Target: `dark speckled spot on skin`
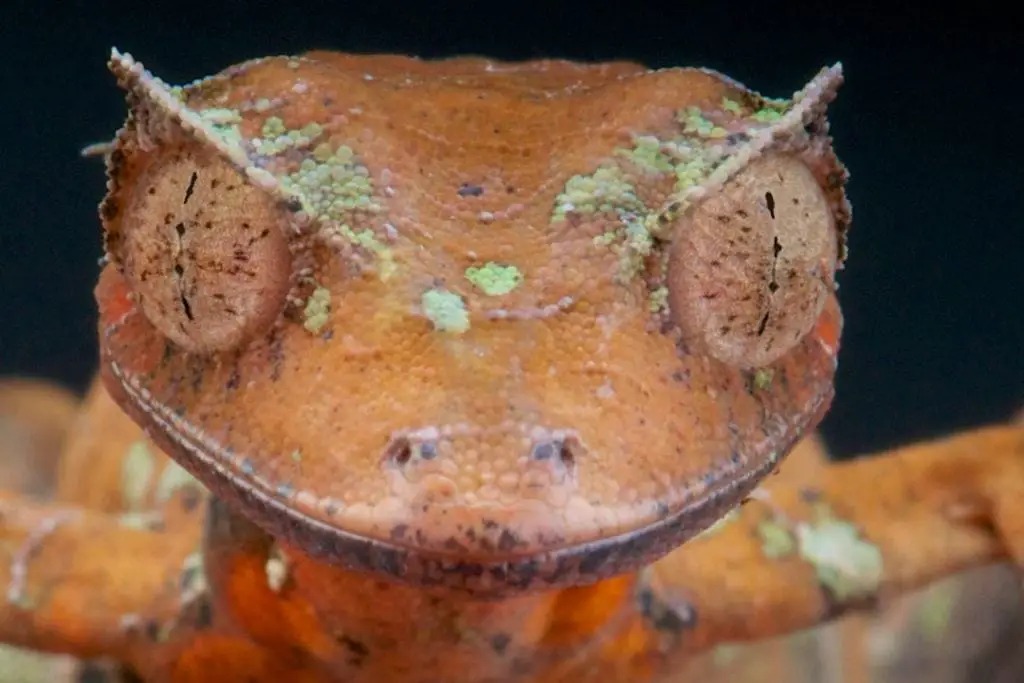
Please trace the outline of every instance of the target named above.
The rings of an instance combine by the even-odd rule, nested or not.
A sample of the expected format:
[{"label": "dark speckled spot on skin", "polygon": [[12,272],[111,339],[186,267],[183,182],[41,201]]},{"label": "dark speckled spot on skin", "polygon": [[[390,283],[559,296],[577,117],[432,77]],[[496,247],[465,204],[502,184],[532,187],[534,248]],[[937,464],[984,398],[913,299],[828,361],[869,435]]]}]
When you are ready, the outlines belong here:
[{"label": "dark speckled spot on skin", "polygon": [[269,346],[269,357],[271,368],[271,373],[270,377],[272,381],[276,381],[280,379],[283,371],[284,357],[284,338],[279,329],[275,330]]},{"label": "dark speckled spot on skin", "polygon": [[345,634],[338,634],[335,639],[347,649],[349,654],[348,663],[353,666],[358,667],[362,666],[369,653],[369,648],[362,642]]},{"label": "dark speckled spot on skin", "polygon": [[501,656],[505,654],[511,642],[511,638],[508,634],[502,633],[494,634],[490,639],[490,644],[495,653]]},{"label": "dark speckled spot on skin", "polygon": [[519,540],[509,529],[504,529],[500,534],[497,545],[498,549],[504,552],[508,552],[514,549],[519,544]]},{"label": "dark speckled spot on skin", "polygon": [[461,185],[457,192],[460,197],[477,197],[484,194],[484,188],[478,185],[466,183]]},{"label": "dark speckled spot on skin", "polygon": [[822,493],[817,490],[809,488],[802,488],[799,493],[802,500],[808,503],[815,503],[820,501],[822,497]]},{"label": "dark speckled spot on skin", "polygon": [[658,631],[674,635],[678,635],[696,626],[697,616],[695,609],[687,603],[675,604],[670,604],[655,593],[651,587],[645,585],[640,587],[637,593],[637,606],[642,616]]},{"label": "dark speckled spot on skin", "polygon": [[240,385],[241,381],[240,369],[239,368],[238,359],[236,358],[232,365],[230,374],[226,384],[226,388],[228,391],[237,389]]},{"label": "dark speckled spot on skin", "polygon": [[406,533],[408,530],[408,526],[405,524],[398,524],[391,529],[390,536],[392,540],[400,541],[404,538]]}]

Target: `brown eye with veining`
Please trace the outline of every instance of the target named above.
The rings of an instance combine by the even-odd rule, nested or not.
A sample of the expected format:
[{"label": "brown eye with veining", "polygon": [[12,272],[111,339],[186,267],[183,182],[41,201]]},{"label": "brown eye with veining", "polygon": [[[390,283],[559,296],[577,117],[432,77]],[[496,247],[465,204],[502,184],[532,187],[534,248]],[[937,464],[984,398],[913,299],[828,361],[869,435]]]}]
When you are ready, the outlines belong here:
[{"label": "brown eye with veining", "polygon": [[232,349],[268,329],[283,309],[289,286],[292,258],[285,238],[283,213],[272,197],[246,181],[245,177],[211,151],[199,147],[185,146],[158,150],[132,178],[117,231],[109,242],[145,315],[156,328],[186,350],[201,353]]},{"label": "brown eye with veining", "polygon": [[668,271],[669,303],[673,317],[687,344],[733,366],[751,368],[768,365],[795,346],[813,327],[833,286],[837,255],[837,240],[831,210],[823,190],[809,168],[794,156],[769,156],[753,163],[683,216],[670,249]]}]

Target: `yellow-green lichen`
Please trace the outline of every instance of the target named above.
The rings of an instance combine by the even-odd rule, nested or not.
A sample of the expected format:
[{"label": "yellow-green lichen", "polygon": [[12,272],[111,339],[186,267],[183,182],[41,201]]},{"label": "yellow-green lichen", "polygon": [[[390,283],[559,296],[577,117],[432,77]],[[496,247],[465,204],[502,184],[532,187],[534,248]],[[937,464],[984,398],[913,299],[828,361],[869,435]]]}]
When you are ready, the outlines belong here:
[{"label": "yellow-green lichen", "polygon": [[728,133],[725,128],[716,125],[711,121],[704,117],[703,113],[699,107],[691,106],[677,113],[677,120],[684,125],[683,133],[690,134],[695,134],[700,137],[705,138],[717,139],[726,137]]},{"label": "yellow-green lichen", "polygon": [[662,142],[655,136],[644,135],[634,137],[634,147],[628,150],[620,149],[616,153],[628,158],[639,167],[648,171],[662,173],[672,172],[674,165],[672,158],[662,150]]},{"label": "yellow-green lichen", "polygon": [[620,212],[620,219],[624,227],[625,240],[620,255],[620,266],[618,276],[619,282],[627,282],[631,280],[643,271],[646,258],[653,252],[654,240],[643,217],[632,213]]},{"label": "yellow-green lichen", "polygon": [[190,473],[175,462],[171,460],[164,468],[157,483],[155,491],[155,498],[158,503],[163,503],[169,500],[175,492],[186,486],[194,486],[201,491],[202,485]]},{"label": "yellow-green lichen", "polygon": [[465,277],[489,296],[499,296],[507,294],[515,290],[523,280],[521,272],[513,265],[506,265],[488,261],[485,265],[478,267],[470,267],[465,270]]},{"label": "yellow-green lichen", "polygon": [[742,113],[742,106],[737,102],[725,96],[722,101],[722,107],[724,110],[737,115]]},{"label": "yellow-green lichen", "polygon": [[303,160],[296,171],[285,176],[281,181],[284,187],[301,195],[314,213],[319,217],[344,222],[349,212],[357,210],[376,212],[382,207],[373,198],[374,187],[368,169],[361,163],[350,147],[342,145],[331,151],[330,147],[318,145],[311,156]]},{"label": "yellow-green lichen", "polygon": [[883,575],[883,558],[879,548],[859,537],[858,531],[852,524],[834,517],[822,507],[817,513],[817,520],[813,523],[803,523],[797,526],[797,537],[800,555],[814,566],[819,580],[838,601],[846,601],[872,594],[880,585]]},{"label": "yellow-green lichen", "polygon": [[252,142],[253,146],[259,154],[266,156],[274,156],[294,148],[306,148],[315,142],[323,133],[322,125],[314,122],[306,125],[300,129],[287,129],[280,118],[271,116],[267,119],[261,129],[262,137]]},{"label": "yellow-green lichen", "polygon": [[649,308],[652,313],[659,313],[668,310],[668,296],[669,292],[667,286],[660,286],[650,292]]},{"label": "yellow-green lichen", "polygon": [[751,114],[750,118],[755,121],[761,123],[771,123],[779,120],[782,116],[791,106],[791,101],[784,99],[779,99],[765,98],[761,108]]},{"label": "yellow-green lichen", "polygon": [[563,190],[556,199],[552,220],[557,221],[564,220],[568,213],[593,213],[623,209],[643,210],[643,205],[635,193],[635,189],[617,166],[602,166],[591,175],[576,175],[568,180]]},{"label": "yellow-green lichen", "polygon": [[758,524],[756,529],[758,537],[761,543],[761,549],[764,556],[770,559],[782,559],[795,553],[797,548],[796,538],[782,523],[774,519],[763,519]]},{"label": "yellow-green lichen", "polygon": [[340,224],[327,229],[328,232],[335,232],[343,237],[352,244],[369,251],[377,257],[377,271],[381,281],[386,281],[394,274],[396,267],[392,250],[377,237],[373,230],[367,229],[356,231],[346,224]]},{"label": "yellow-green lichen", "polygon": [[468,330],[470,326],[469,316],[462,297],[457,294],[441,289],[432,289],[425,292],[421,298],[421,306],[425,316],[430,320],[436,330],[445,332],[462,333]]},{"label": "yellow-green lichen", "polygon": [[763,391],[768,390],[772,386],[774,375],[774,370],[767,368],[760,368],[755,371],[753,381],[755,387],[759,390]]},{"label": "yellow-green lichen", "polygon": [[129,511],[138,511],[143,505],[156,465],[155,457],[146,442],[140,440],[133,443],[129,446],[122,463],[121,478],[121,484],[122,496],[125,508]]},{"label": "yellow-green lichen", "polygon": [[266,119],[261,129],[261,136],[265,139],[274,139],[285,134],[288,130],[281,118],[276,116],[271,116]]},{"label": "yellow-green lichen", "polygon": [[240,125],[242,119],[240,114],[236,110],[224,108],[209,108],[196,112],[199,116],[210,128],[215,134],[228,144],[234,146],[240,146],[243,140]]},{"label": "yellow-green lichen", "polygon": [[304,322],[303,327],[308,331],[314,334],[320,333],[327,324],[329,319],[330,307],[330,292],[326,287],[318,286],[314,290],[310,296],[303,311]]}]

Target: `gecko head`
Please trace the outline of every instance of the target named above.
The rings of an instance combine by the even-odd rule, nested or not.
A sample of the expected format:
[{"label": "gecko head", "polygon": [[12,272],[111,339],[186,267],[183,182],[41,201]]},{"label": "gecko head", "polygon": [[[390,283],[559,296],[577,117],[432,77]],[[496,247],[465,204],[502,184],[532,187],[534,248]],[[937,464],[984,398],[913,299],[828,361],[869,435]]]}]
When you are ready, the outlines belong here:
[{"label": "gecko head", "polygon": [[648,71],[634,64],[500,63],[475,58],[438,61],[322,54],[251,61],[183,88],[171,88],[116,51],[110,65],[128,95],[130,114],[108,155],[109,192],[101,207],[108,261],[97,287],[104,378],[114,398],[167,452],[221,497],[269,532],[318,558],[419,585],[443,585],[490,593],[583,583],[638,568],[693,537],[742,500],[822,416],[831,401],[841,320],[833,278],[845,255],[845,171],[832,152],[824,111],[841,78],[838,67],[824,70],[790,100],[767,100],[719,74],[695,69]]}]

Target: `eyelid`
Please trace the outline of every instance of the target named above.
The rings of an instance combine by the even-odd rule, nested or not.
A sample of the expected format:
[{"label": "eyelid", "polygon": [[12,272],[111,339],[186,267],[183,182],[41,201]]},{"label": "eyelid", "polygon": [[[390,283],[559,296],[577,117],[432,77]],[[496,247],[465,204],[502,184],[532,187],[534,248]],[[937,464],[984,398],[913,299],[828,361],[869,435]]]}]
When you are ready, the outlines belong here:
[{"label": "eyelid", "polygon": [[756,368],[770,364],[796,345],[813,327],[832,288],[837,258],[837,237],[828,199],[811,170],[795,156],[775,153],[750,164],[717,192],[690,209],[683,217],[669,254],[668,283],[670,313],[688,346],[735,367]]}]

